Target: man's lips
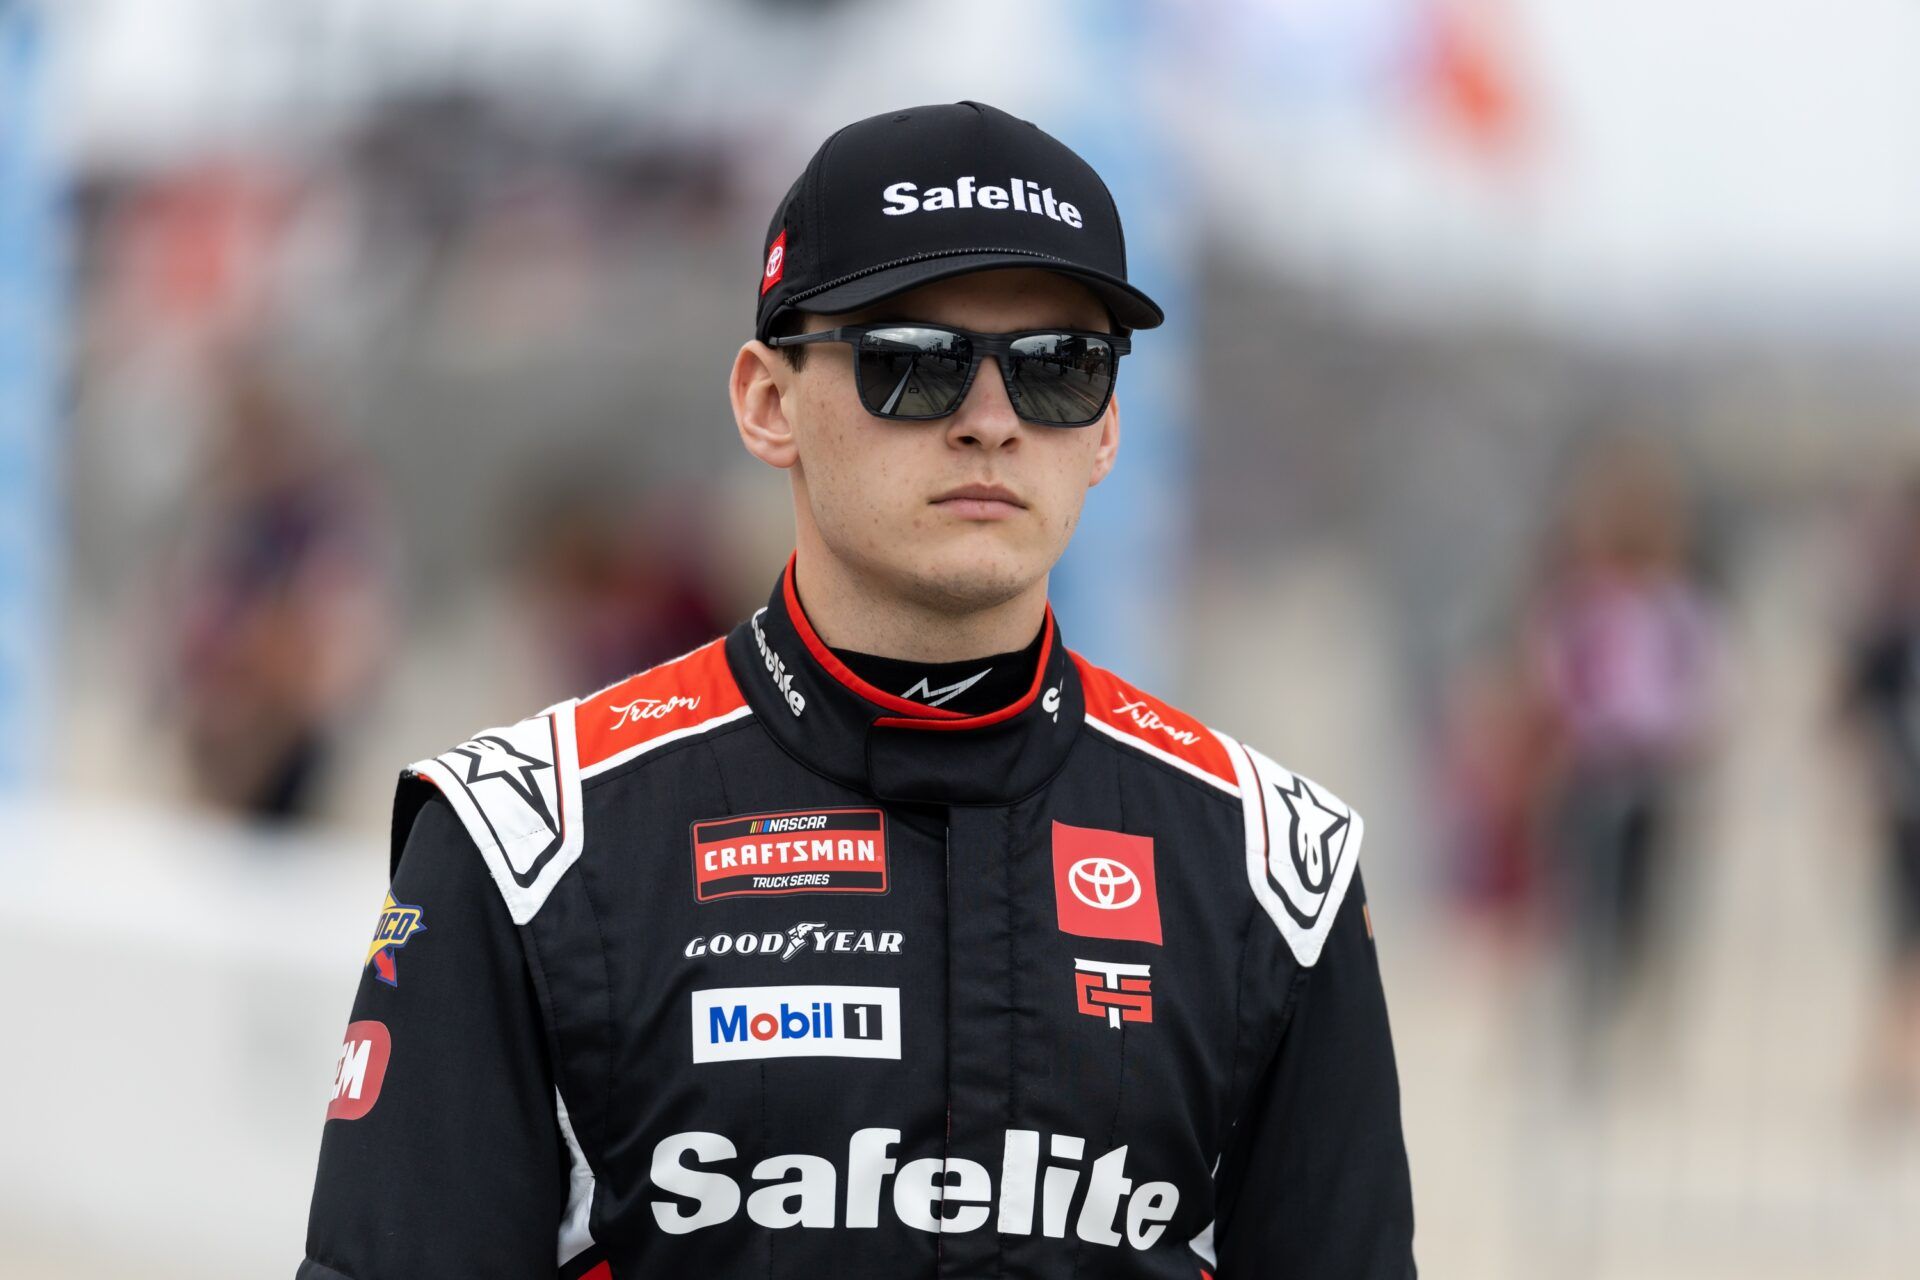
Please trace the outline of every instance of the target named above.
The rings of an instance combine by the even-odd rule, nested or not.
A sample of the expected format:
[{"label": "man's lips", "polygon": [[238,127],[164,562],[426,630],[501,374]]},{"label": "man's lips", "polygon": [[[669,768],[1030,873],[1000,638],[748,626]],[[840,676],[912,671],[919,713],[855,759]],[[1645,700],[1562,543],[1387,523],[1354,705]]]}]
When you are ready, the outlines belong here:
[{"label": "man's lips", "polygon": [[969,484],[941,493],[932,500],[932,504],[941,509],[964,518],[985,519],[1007,518],[1018,511],[1026,509],[1026,504],[1011,490],[1003,486],[992,484]]}]

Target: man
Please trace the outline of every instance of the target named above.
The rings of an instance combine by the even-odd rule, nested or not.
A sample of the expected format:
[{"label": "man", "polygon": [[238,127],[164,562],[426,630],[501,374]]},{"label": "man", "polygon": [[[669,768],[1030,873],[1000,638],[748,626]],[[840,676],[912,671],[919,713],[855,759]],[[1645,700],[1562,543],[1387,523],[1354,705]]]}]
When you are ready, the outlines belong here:
[{"label": "man", "polygon": [[1333,794],[1067,651],[1046,602],[1047,576],[1120,443],[1113,379],[1130,330],[1157,326],[1162,313],[1126,279],[1121,224],[1103,183],[1078,156],[1028,123],[969,101],[876,116],[841,129],[820,148],[772,220],[758,293],[757,329],[732,366],[732,408],[748,452],[789,475],[798,546],[764,608],[721,641],[414,765],[401,779],[394,823],[397,868],[337,1070],[301,1280],[653,1276],[1412,1277],[1412,1209],[1387,1014],[1357,860],[1364,823]]},{"label": "man", "polygon": [[1878,1127],[1920,1113],[1920,477],[1913,478],[1870,547],[1865,606],[1856,622],[1845,667],[1844,706],[1860,739],[1883,834],[1882,893],[1887,948],[1877,1014],[1866,1044],[1860,1083],[1862,1114]]}]

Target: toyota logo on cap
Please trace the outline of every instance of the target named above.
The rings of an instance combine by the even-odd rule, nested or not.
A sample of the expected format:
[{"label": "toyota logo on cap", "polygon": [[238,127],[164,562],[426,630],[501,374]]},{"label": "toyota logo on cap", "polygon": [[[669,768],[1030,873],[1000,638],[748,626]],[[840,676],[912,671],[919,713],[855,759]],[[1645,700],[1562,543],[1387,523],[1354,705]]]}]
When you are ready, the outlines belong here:
[{"label": "toyota logo on cap", "polygon": [[1074,896],[1087,905],[1102,910],[1119,910],[1131,906],[1140,899],[1141,887],[1138,876],[1126,865],[1105,857],[1089,857],[1075,862],[1069,870],[1069,887]]}]

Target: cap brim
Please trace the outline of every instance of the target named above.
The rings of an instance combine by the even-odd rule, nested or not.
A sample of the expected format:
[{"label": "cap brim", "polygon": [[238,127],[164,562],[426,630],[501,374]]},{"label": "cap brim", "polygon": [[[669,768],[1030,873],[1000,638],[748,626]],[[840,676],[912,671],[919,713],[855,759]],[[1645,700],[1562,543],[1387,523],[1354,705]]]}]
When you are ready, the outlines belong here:
[{"label": "cap brim", "polygon": [[1125,281],[1104,272],[1035,255],[991,250],[947,255],[880,269],[813,294],[791,300],[766,318],[767,322],[787,307],[811,313],[841,313],[855,311],[929,283],[979,271],[1004,268],[1042,269],[1070,276],[1086,286],[1107,305],[1117,323],[1128,329],[1151,329],[1164,323],[1163,311],[1150,297]]}]

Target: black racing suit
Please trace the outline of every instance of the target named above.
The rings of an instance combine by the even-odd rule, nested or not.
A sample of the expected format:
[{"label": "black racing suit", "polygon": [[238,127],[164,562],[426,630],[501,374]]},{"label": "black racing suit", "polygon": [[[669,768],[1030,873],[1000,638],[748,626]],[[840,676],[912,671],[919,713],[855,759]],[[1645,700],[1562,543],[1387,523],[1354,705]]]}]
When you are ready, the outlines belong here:
[{"label": "black racing suit", "polygon": [[821,643],[799,609],[790,566],[767,607],[724,639],[594,694],[475,738],[402,774],[393,822],[395,870],[336,1070],[300,1280],[913,1276],[1401,1279],[1414,1276],[1411,1198],[1387,1010],[1357,861],[1364,823],[1331,793],[1069,653],[1049,618],[1032,687],[1001,710],[975,716],[909,702],[866,684]]}]

